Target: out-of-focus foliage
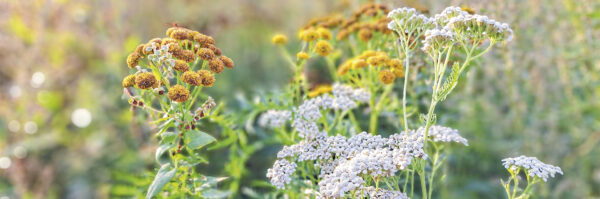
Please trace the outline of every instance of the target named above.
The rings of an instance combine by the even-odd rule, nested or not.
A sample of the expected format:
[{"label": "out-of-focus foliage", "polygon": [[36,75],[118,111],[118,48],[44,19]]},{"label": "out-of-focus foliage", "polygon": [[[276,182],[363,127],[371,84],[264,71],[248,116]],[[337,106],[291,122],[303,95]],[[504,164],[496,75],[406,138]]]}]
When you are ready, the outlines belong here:
[{"label": "out-of-focus foliage", "polygon": [[[164,34],[164,29],[174,22],[213,36],[224,52],[236,62],[236,70],[220,74],[218,83],[206,91],[219,102],[227,103],[226,114],[202,124],[219,135],[220,144],[210,146],[209,163],[198,167],[203,173],[212,176],[228,176],[228,179],[205,179],[225,190],[229,189],[234,197],[266,197],[273,188],[267,184],[265,174],[281,146],[272,144],[271,132],[252,128],[257,111],[252,101],[270,90],[280,88],[289,81],[292,75],[270,40],[275,32],[284,32],[291,36],[308,19],[360,5],[359,1],[347,0],[316,1],[295,0],[289,1],[272,0],[174,1],[146,0],[123,1],[115,0],[4,0],[0,5],[0,197],[21,198],[92,198],[143,197],[155,174],[154,150],[158,147],[154,134],[155,127],[147,124],[144,114],[133,114],[122,93],[121,79],[127,72],[125,58],[139,43]],[[379,3],[389,3],[392,7],[409,6],[435,13],[450,5],[468,6],[475,12],[502,19],[511,25],[515,32],[513,41],[495,49],[482,58],[485,65],[473,67],[455,93],[440,106],[447,115],[441,123],[460,126],[461,134],[469,140],[470,146],[452,154],[448,162],[439,195],[443,198],[504,198],[499,179],[506,176],[500,159],[523,154],[537,157],[562,168],[565,174],[538,188],[541,196],[549,198],[577,198],[600,197],[600,59],[600,2],[593,0],[537,0],[527,1],[423,0],[389,1]],[[311,71],[310,79],[325,78]]]}]

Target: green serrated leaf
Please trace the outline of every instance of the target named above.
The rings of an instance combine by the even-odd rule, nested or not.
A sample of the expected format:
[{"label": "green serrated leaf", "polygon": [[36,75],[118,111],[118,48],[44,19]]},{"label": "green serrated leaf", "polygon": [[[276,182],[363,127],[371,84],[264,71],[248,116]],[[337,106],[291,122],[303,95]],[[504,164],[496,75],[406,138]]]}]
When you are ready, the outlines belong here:
[{"label": "green serrated leaf", "polygon": [[194,150],[194,149],[198,149],[202,147],[215,141],[216,141],[216,139],[210,135],[204,132],[200,131],[190,131],[185,133],[185,142],[187,147]]},{"label": "green serrated leaf", "polygon": [[176,139],[178,135],[174,132],[166,132],[162,134],[161,135],[161,139],[160,143],[171,143],[176,140]]},{"label": "green serrated leaf", "polygon": [[146,197],[146,199],[150,199],[160,191],[175,175],[176,173],[176,169],[171,166],[173,165],[169,164],[162,165],[158,172],[148,190]]},{"label": "green serrated leaf", "polygon": [[164,143],[159,146],[156,151],[155,156],[156,161],[161,165],[165,164],[170,162],[168,152],[169,149],[171,149],[175,147],[175,144],[171,143]]}]

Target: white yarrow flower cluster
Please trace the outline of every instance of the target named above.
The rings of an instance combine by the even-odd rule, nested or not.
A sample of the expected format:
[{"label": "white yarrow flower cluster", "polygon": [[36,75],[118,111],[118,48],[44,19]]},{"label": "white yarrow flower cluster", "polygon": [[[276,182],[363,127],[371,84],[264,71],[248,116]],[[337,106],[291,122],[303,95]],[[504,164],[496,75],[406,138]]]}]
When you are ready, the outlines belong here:
[{"label": "white yarrow flower cluster", "polygon": [[453,6],[451,6],[446,8],[440,13],[435,15],[434,18],[438,28],[443,28],[448,22],[451,18],[463,15],[469,15],[469,13],[465,11],[464,11],[459,7]]},{"label": "white yarrow flower cluster", "polygon": [[443,28],[445,29],[434,29],[426,30],[424,35],[425,39],[422,41],[423,45],[422,50],[429,53],[437,51],[445,48],[451,46],[454,42],[453,34],[449,29]]},{"label": "white yarrow flower cluster", "polygon": [[290,183],[291,181],[291,177],[290,177],[295,171],[297,166],[295,162],[290,162],[284,159],[280,159],[275,162],[272,168],[268,169],[267,173],[267,177],[270,179],[272,184],[280,189],[284,189],[285,185]]},{"label": "white yarrow flower cluster", "polygon": [[563,173],[560,167],[551,165],[550,164],[546,164],[540,161],[536,157],[518,156],[520,157],[508,158],[502,160],[502,161],[505,168],[515,171],[519,168],[523,168],[527,173],[530,177],[538,177],[546,181],[549,176],[554,177],[556,173],[563,174]]},{"label": "white yarrow flower cluster", "polygon": [[299,136],[308,139],[313,139],[314,137],[319,131],[316,121],[323,116],[322,111],[333,109],[337,110],[348,111],[358,106],[358,103],[363,103],[368,101],[371,97],[369,92],[362,88],[354,89],[349,86],[338,84],[334,84],[332,92],[333,96],[326,94],[306,100],[298,107],[293,110],[295,114],[292,124],[295,130],[299,132]]},{"label": "white yarrow flower cluster", "polygon": [[[394,134],[388,138],[384,138],[379,135],[373,135],[363,132],[357,135],[347,138],[339,135],[335,136],[327,136],[327,132],[320,132],[312,139],[306,139],[298,143],[291,146],[285,146],[278,154],[278,158],[283,159],[292,160],[296,162],[311,161],[321,170],[320,174],[319,191],[321,195],[327,198],[343,197],[351,191],[365,188],[365,182],[361,175],[366,174],[373,176],[391,176],[399,170],[405,169],[411,162],[413,158],[426,158],[427,156],[423,150],[423,142],[422,136],[417,133],[409,133]],[[278,187],[282,179],[287,179],[278,174],[271,174],[267,177],[271,178],[272,183]],[[279,177],[274,179],[269,176],[276,176]]]},{"label": "white yarrow flower cluster", "polygon": [[445,27],[454,31],[458,35],[465,37],[465,39],[474,40],[482,40],[486,38],[495,41],[509,41],[512,39],[513,31],[507,23],[501,23],[492,19],[490,19],[486,16],[480,15],[474,14],[476,15],[459,15],[455,17],[449,19]]},{"label": "white yarrow flower cluster", "polygon": [[[460,143],[466,146],[468,146],[468,140],[460,135],[458,131],[458,130],[447,127],[435,125],[434,125],[429,128],[428,135],[428,137],[434,141],[435,142],[455,142]],[[425,131],[425,127],[419,127],[421,128],[417,129],[417,133],[424,135]]]},{"label": "white yarrow flower cluster", "polygon": [[355,195],[356,198],[365,198],[363,197],[382,199],[409,199],[409,198],[406,194],[399,191],[396,191],[388,190],[380,188],[378,189],[374,187],[370,186],[369,187],[365,187],[356,192]]},{"label": "white yarrow flower cluster", "polygon": [[269,110],[261,114],[261,115],[258,122],[261,127],[272,128],[278,128],[282,126],[288,121],[291,119],[291,111],[283,110]]},{"label": "white yarrow flower cluster", "polygon": [[395,9],[388,13],[387,17],[392,20],[388,23],[388,29],[393,30],[399,33],[403,33],[399,36],[412,36],[419,35],[425,31],[425,30],[435,26],[435,22],[428,17],[420,13],[413,8],[404,7]]}]

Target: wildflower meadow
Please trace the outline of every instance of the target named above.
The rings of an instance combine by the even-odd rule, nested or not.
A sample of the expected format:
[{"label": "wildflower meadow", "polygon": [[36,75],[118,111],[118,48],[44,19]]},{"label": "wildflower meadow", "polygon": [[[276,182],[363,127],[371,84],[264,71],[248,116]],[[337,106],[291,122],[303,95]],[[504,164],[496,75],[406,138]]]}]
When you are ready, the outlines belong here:
[{"label": "wildflower meadow", "polygon": [[600,2],[593,0],[510,0],[506,1],[356,0],[260,0],[188,1],[8,0],[0,2],[0,169],[0,199],[29,198],[323,198],[429,199],[434,198],[600,198]]}]

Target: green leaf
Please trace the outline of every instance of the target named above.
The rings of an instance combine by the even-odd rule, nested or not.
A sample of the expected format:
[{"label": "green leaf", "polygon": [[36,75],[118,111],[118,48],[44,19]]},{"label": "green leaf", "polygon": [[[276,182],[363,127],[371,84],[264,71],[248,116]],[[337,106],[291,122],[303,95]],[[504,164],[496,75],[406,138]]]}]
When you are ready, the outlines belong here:
[{"label": "green leaf", "polygon": [[185,142],[187,147],[191,149],[198,149],[202,147],[215,141],[216,141],[216,139],[210,135],[201,131],[190,131],[185,133]]},{"label": "green leaf", "polygon": [[200,178],[200,182],[202,183],[201,188],[207,188],[215,186],[218,183],[227,179],[229,178],[225,177],[216,177],[208,176],[204,176]]},{"label": "green leaf", "polygon": [[175,144],[169,143],[162,143],[157,149],[155,154],[155,158],[157,162],[161,165],[165,164],[170,162],[168,152],[169,149],[171,149],[175,147]]},{"label": "green leaf", "polygon": [[196,154],[191,157],[189,157],[187,161],[190,166],[195,166],[201,163],[208,163],[208,160],[207,160],[199,155]]},{"label": "green leaf", "polygon": [[214,189],[210,189],[202,192],[202,196],[205,198],[224,198],[228,197],[231,193],[230,191],[223,191]]},{"label": "green leaf", "polygon": [[176,173],[176,169],[171,166],[171,164],[166,164],[162,166],[161,167],[158,172],[148,190],[146,197],[146,199],[150,199],[160,191],[175,175]]},{"label": "green leaf", "polygon": [[161,141],[159,142],[164,143],[172,143],[176,139],[178,135],[174,132],[166,132],[162,134],[161,135]]}]

